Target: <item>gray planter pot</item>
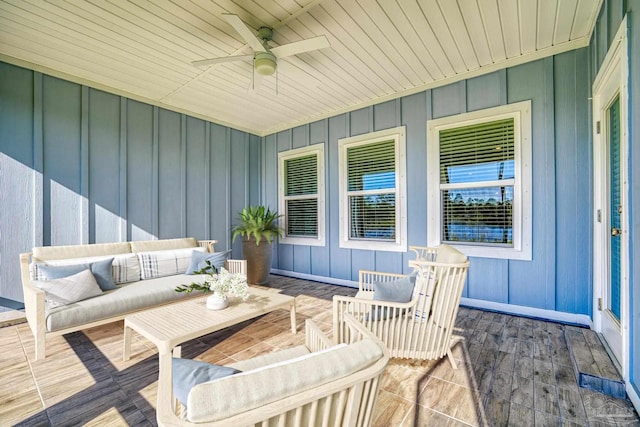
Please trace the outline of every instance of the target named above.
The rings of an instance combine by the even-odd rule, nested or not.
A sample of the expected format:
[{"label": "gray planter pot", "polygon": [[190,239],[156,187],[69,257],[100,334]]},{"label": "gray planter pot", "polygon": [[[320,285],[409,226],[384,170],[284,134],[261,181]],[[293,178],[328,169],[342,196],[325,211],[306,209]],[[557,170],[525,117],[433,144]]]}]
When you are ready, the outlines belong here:
[{"label": "gray planter pot", "polygon": [[243,258],[247,260],[247,282],[250,284],[264,285],[268,284],[268,280],[270,272],[273,252],[273,244],[268,243],[265,239],[261,240],[259,245],[256,245],[255,237],[248,238],[244,237],[242,242],[243,254]]}]

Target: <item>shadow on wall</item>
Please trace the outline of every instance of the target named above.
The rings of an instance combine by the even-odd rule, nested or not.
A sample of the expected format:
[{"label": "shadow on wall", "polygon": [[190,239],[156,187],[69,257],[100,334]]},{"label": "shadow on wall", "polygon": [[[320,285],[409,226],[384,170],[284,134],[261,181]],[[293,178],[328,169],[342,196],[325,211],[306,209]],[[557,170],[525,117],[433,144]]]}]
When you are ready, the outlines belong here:
[{"label": "shadow on wall", "polygon": [[[201,222],[194,227],[183,218],[187,214],[173,196],[175,207],[160,212],[156,203],[149,203],[151,197],[139,198],[119,194],[118,175],[107,185],[113,186],[116,202],[121,201],[122,205],[116,204],[109,209],[93,200],[28,166],[2,152],[0,152],[0,255],[0,306],[21,309],[23,299],[20,274],[19,253],[30,252],[33,246],[80,244],[87,242],[109,242],[179,237],[186,235],[202,239],[213,238],[219,241],[218,250],[226,249],[230,240],[231,225],[222,232],[210,232],[211,236],[207,234],[205,213],[199,213]],[[161,230],[154,234],[151,230],[158,229],[157,222],[161,216],[168,222],[174,222],[178,225],[169,230]],[[120,210],[131,213],[131,220],[127,219],[127,213],[121,214]],[[135,220],[144,215],[140,222],[148,225],[142,226]]]}]

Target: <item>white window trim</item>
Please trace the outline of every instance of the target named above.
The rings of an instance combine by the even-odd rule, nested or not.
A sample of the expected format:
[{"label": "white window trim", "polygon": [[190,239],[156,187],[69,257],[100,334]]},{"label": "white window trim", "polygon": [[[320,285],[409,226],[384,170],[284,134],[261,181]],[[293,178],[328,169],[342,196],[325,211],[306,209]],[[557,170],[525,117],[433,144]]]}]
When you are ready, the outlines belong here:
[{"label": "white window trim", "polygon": [[[284,215],[284,223],[285,235],[279,239],[279,243],[284,244],[315,246],[325,246],[325,185],[324,162],[324,143],[321,143],[282,152],[278,153],[278,190],[279,212]],[[285,185],[284,166],[284,162],[291,159],[308,155],[310,154],[316,154],[317,158],[317,167],[318,189],[317,197],[318,201],[318,210],[317,214],[318,222],[318,237],[286,237],[286,220]]]},{"label": "white window trim", "polygon": [[441,214],[439,160],[439,132],[446,129],[453,128],[512,117],[514,118],[514,147],[515,169],[513,213],[513,248],[506,248],[487,245],[451,244],[469,256],[489,258],[532,260],[532,161],[531,100],[427,121],[427,222],[428,246],[438,246],[441,242]]},{"label": "white window trim", "polygon": [[[406,131],[404,126],[398,127],[351,137],[338,139],[339,157],[339,202],[340,212],[339,217],[340,239],[339,248],[403,252],[407,252],[407,215],[406,180]],[[349,235],[349,206],[346,191],[347,186],[346,169],[346,151],[349,147],[368,144],[390,140],[395,139],[396,151],[395,159],[396,163],[396,237],[395,242],[381,241],[364,239],[360,240],[350,240]]]}]

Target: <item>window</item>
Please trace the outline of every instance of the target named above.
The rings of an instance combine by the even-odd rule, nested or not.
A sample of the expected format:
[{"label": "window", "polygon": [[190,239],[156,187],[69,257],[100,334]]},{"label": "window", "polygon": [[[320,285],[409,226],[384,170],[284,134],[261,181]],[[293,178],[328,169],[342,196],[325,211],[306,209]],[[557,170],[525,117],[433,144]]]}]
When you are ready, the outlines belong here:
[{"label": "window", "polygon": [[531,101],[527,101],[489,109],[427,121],[428,147],[428,236],[429,246],[444,243],[454,245],[470,256],[531,260]]},{"label": "window", "polygon": [[339,140],[340,197],[340,247],[376,250],[397,251],[406,251],[406,205],[405,182],[405,127],[399,127],[382,131]]},{"label": "window", "polygon": [[324,144],[319,144],[279,153],[279,212],[284,215],[284,226],[285,234],[279,243],[318,246],[325,246],[324,206]]}]

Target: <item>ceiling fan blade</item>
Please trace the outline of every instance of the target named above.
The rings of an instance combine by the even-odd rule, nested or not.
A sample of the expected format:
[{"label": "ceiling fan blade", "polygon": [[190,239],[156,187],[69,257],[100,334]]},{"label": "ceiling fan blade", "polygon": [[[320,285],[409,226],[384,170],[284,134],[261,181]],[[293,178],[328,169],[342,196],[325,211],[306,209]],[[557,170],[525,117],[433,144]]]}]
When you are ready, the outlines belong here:
[{"label": "ceiling fan blade", "polygon": [[206,66],[211,64],[228,62],[244,60],[252,60],[254,55],[237,55],[235,56],[231,56],[214,58],[194,61],[191,62],[191,64],[197,67]]},{"label": "ceiling fan blade", "polygon": [[270,50],[277,58],[281,58],[319,49],[331,47],[327,38],[323,35],[295,42],[275,47]]},{"label": "ceiling fan blade", "polygon": [[254,33],[237,15],[233,14],[223,13],[224,17],[227,21],[240,35],[253,50],[257,52],[266,52],[266,48],[262,44],[262,42],[258,39]]}]

